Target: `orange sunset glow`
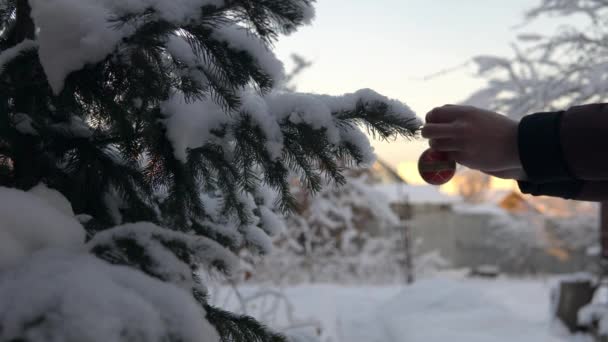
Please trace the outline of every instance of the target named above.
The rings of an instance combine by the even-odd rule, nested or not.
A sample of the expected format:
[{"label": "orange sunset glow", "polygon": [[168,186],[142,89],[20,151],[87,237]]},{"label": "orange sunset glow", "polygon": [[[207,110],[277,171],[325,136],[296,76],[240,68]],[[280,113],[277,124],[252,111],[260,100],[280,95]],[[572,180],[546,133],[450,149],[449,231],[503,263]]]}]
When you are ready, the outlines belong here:
[{"label": "orange sunset glow", "polygon": [[[417,185],[422,185],[426,184],[419,174],[417,164],[417,162],[402,162],[397,165],[397,172],[408,184]],[[516,182],[509,180],[504,180],[496,178],[493,178],[491,188],[494,190],[518,190]],[[441,187],[442,192],[449,194],[457,194],[456,182],[450,182]]]}]

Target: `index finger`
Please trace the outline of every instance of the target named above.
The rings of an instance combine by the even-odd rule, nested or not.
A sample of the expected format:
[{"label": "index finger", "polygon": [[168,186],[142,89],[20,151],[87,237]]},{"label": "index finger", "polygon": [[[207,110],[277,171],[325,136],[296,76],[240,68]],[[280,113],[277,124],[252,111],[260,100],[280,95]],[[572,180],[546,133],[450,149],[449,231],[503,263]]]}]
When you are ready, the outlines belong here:
[{"label": "index finger", "polygon": [[455,137],[459,135],[459,131],[456,125],[448,123],[428,123],[421,128],[422,137],[429,139],[448,138]]},{"label": "index finger", "polygon": [[461,111],[458,111],[458,106],[446,106],[442,107],[438,107],[429,112],[426,116],[426,123],[449,123],[454,121],[462,114]]}]

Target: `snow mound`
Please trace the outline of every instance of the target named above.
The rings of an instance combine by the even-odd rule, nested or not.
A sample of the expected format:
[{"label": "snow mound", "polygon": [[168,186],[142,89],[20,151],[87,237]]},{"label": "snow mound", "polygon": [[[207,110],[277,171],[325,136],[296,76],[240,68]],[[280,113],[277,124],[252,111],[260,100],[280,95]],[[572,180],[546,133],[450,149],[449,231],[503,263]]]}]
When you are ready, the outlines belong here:
[{"label": "snow mound", "polygon": [[64,341],[111,342],[125,341],[134,342],[162,342],[172,340],[187,342],[219,342],[217,331],[204,319],[206,313],[195,301],[190,293],[126,267],[110,265],[92,256],[82,254],[47,250],[36,254],[16,267],[0,274],[0,321],[2,325],[0,340],[5,341],[26,340],[32,342]]},{"label": "snow mound", "polygon": [[70,250],[76,250],[84,246],[85,236],[85,230],[74,216],[69,202],[58,192],[39,185],[29,193],[14,189],[0,187],[0,218],[0,270],[19,262],[36,251],[52,247]]},{"label": "snow mound", "polygon": [[[522,301],[521,295],[529,296],[529,293],[519,293],[522,289],[516,284],[507,284],[504,289],[497,288],[492,283],[438,278],[419,282],[403,291],[403,293],[393,298],[382,306],[379,318],[386,327],[387,341],[421,341],[430,342],[446,340],[476,342],[527,341],[560,341],[558,337],[550,336],[549,327],[545,316],[541,315],[537,316],[537,312],[544,312],[546,307],[537,308],[531,304],[527,307],[515,303]],[[536,303],[532,299],[529,303]]]},{"label": "snow mound", "polygon": [[28,191],[29,193],[38,197],[48,203],[52,207],[56,209],[63,214],[69,217],[75,216],[71,204],[62,194],[55,190],[48,187],[42,183],[41,183],[36,186]]}]

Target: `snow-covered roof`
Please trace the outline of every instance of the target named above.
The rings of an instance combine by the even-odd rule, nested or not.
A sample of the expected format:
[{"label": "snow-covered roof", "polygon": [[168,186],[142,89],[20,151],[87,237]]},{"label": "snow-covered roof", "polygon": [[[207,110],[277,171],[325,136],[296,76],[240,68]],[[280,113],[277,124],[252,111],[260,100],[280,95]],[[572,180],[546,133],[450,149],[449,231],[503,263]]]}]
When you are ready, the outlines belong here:
[{"label": "snow-covered roof", "polygon": [[507,215],[507,211],[497,205],[492,203],[486,204],[478,204],[474,205],[470,204],[458,204],[453,207],[454,212],[462,214],[471,215],[482,215],[499,216],[503,217]]},{"label": "snow-covered roof", "polygon": [[456,196],[451,196],[441,192],[438,187],[419,185],[395,184],[382,184],[375,186],[376,190],[384,194],[391,203],[395,203],[407,201],[413,204],[449,204],[460,203],[461,199]]}]

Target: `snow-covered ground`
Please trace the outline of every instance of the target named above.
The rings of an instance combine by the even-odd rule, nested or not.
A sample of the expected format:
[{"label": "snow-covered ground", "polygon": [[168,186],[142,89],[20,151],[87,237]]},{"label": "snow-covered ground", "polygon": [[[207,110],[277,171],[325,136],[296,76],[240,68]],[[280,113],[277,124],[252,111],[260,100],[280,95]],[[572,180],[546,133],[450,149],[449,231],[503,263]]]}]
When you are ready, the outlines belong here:
[{"label": "snow-covered ground", "polygon": [[[283,291],[293,305],[295,316],[299,319],[323,322],[323,340],[337,342],[423,342],[446,341],[465,342],[542,341],[553,342],[586,340],[581,337],[577,338],[560,334],[550,322],[549,303],[550,282],[545,280],[517,280],[509,279],[487,280],[448,276],[440,276],[430,279],[422,280],[410,287],[359,287],[332,285],[307,285],[287,288]],[[249,294],[256,290],[246,287],[242,293]]]}]

